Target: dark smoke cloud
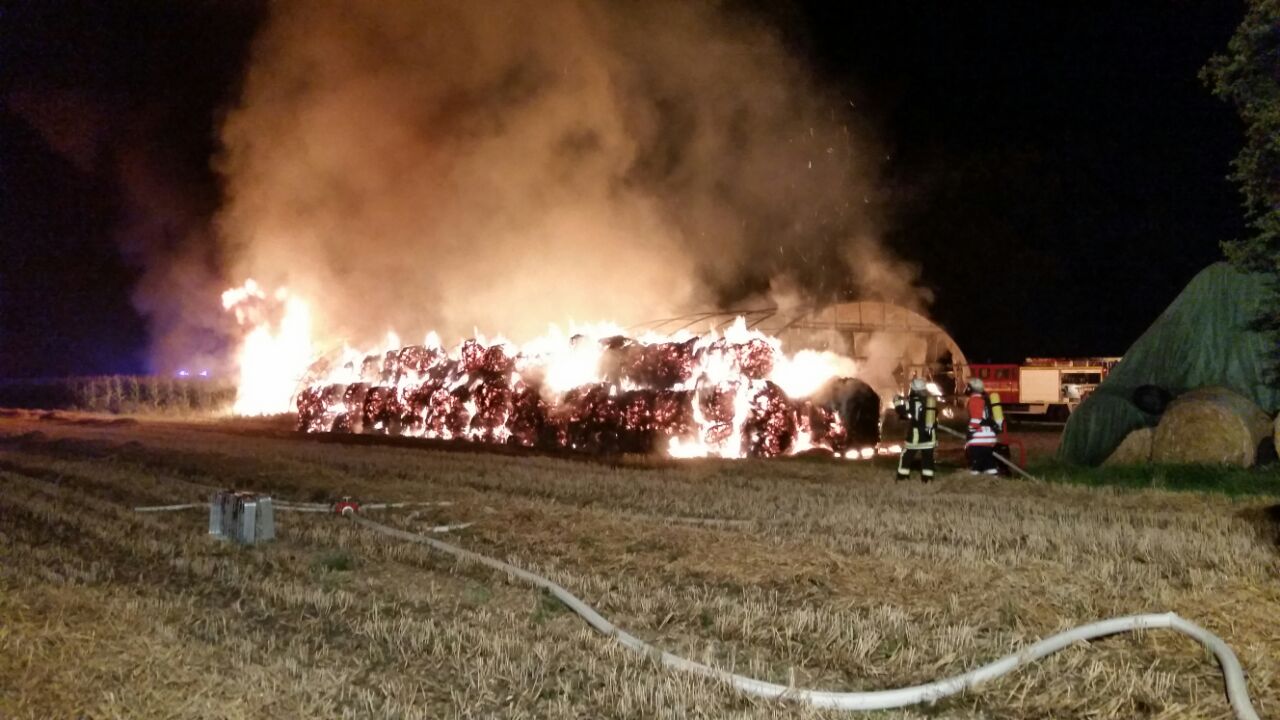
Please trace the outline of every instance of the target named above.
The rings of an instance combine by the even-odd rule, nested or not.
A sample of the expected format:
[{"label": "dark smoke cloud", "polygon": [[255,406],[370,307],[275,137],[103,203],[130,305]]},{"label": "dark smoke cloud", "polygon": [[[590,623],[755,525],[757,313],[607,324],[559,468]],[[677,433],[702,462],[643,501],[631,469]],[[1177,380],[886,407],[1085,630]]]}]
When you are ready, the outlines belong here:
[{"label": "dark smoke cloud", "polygon": [[877,240],[874,153],[842,100],[825,94],[767,26],[711,3],[566,0],[466,2],[345,2],[282,0],[256,40],[241,100],[224,122],[218,168],[225,178],[226,201],[217,223],[229,257],[230,281],[250,276],[267,285],[285,284],[313,302],[329,336],[368,342],[392,327],[412,338],[432,327],[459,336],[475,328],[519,338],[566,320],[633,322],[708,304],[730,304],[779,284],[822,300],[845,292],[914,302],[913,272],[886,255]]}]

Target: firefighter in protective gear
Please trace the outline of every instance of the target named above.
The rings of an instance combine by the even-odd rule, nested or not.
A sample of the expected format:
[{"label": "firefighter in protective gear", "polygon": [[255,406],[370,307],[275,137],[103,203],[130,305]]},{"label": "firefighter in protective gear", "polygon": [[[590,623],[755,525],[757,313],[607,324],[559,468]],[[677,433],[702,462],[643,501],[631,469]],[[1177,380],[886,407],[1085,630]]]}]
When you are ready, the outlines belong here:
[{"label": "firefighter in protective gear", "polygon": [[998,393],[985,393],[981,378],[972,378],[969,382],[969,394],[966,407],[968,415],[967,437],[965,446],[969,461],[971,474],[997,474],[998,470],[994,455],[999,433],[1004,430],[1004,417]]},{"label": "firefighter in protective gear", "polygon": [[937,442],[937,400],[928,390],[925,381],[921,378],[916,378],[911,381],[910,394],[905,398],[897,397],[894,404],[899,417],[908,422],[908,429],[904,451],[901,455],[897,469],[897,480],[909,479],[913,469],[919,464],[922,481],[927,483],[934,478],[934,452]]}]

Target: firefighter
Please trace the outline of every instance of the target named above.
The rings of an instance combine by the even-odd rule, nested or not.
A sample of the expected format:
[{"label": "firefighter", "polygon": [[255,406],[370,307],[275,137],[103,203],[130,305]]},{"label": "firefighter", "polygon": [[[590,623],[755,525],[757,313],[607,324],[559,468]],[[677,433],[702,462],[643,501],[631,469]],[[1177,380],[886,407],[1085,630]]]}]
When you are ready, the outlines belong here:
[{"label": "firefighter", "polygon": [[971,378],[968,385],[969,393],[967,404],[968,420],[966,444],[966,451],[969,461],[971,474],[997,474],[998,470],[994,455],[999,433],[1003,431],[1004,420],[999,395],[995,393],[985,393],[982,380],[978,378]]},{"label": "firefighter", "polygon": [[905,399],[898,395],[894,403],[898,416],[909,423],[904,452],[900,456],[896,474],[898,480],[908,480],[917,463],[920,467],[922,482],[928,483],[934,476],[934,452],[936,445],[938,411],[936,398],[928,391],[924,380],[918,377],[911,380],[910,393]]}]

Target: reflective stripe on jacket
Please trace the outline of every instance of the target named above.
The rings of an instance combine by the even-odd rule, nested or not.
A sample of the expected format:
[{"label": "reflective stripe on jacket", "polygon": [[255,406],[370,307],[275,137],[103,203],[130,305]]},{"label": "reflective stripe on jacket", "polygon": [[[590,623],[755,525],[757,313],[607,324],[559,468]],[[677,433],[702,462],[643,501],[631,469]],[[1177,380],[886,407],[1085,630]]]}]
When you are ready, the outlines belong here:
[{"label": "reflective stripe on jacket", "polygon": [[911,450],[931,449],[936,447],[936,436],[937,410],[936,399],[932,394],[912,392],[908,397],[906,411],[909,428],[905,444],[906,449]]},{"label": "reflective stripe on jacket", "polygon": [[988,415],[987,400],[982,393],[971,393],[967,402],[968,419],[966,447],[971,446],[994,446],[997,442],[997,434],[992,422]]}]

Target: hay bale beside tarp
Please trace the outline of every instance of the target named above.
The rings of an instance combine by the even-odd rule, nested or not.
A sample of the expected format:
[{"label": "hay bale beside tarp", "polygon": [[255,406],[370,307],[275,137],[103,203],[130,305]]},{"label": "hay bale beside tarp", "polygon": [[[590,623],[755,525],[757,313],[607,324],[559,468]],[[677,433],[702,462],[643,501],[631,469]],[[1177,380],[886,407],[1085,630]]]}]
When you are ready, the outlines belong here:
[{"label": "hay bale beside tarp", "polygon": [[1137,429],[1154,426],[1157,419],[1142,412],[1124,395],[1116,395],[1099,389],[1089,396],[1071,415],[1064,431],[1059,452],[1061,456],[1077,463],[1092,465],[1098,465],[1113,453],[1127,435]]},{"label": "hay bale beside tarp", "polygon": [[[1065,429],[1058,456],[1071,463],[1095,465],[1103,461],[1132,430],[1155,421],[1133,406],[1132,412],[1117,410],[1117,401],[1130,404],[1134,391],[1146,384],[1163,388],[1175,396],[1197,388],[1212,386],[1226,387],[1246,397],[1269,414],[1280,410],[1280,390],[1266,384],[1266,370],[1273,344],[1265,335],[1250,330],[1250,324],[1270,297],[1265,281],[1260,275],[1242,273],[1226,263],[1217,263],[1200,272],[1148,330],[1135,342],[1097,390],[1072,415]],[[1095,397],[1109,398],[1093,403]]]},{"label": "hay bale beside tarp", "polygon": [[1227,388],[1211,387],[1194,390],[1176,398],[1162,417],[1155,431],[1152,460],[1158,463],[1189,463],[1224,464],[1249,467],[1254,464],[1259,444],[1273,432],[1272,420],[1249,399]]},{"label": "hay bale beside tarp", "polygon": [[1152,457],[1155,428],[1143,427],[1129,433],[1117,448],[1103,463],[1104,466],[1145,464],[1150,462]]}]

